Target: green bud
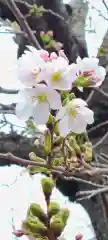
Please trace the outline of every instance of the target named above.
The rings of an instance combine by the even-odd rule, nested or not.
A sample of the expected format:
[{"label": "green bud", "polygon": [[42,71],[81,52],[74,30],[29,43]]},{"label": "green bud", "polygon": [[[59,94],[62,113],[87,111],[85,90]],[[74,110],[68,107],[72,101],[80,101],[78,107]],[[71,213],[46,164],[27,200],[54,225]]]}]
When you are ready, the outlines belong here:
[{"label": "green bud", "polygon": [[36,125],[33,120],[29,119],[30,120],[26,121],[27,127],[29,127],[33,129],[34,130],[36,130]]},{"label": "green bud", "polygon": [[49,115],[48,124],[52,124],[54,120],[54,116],[53,118],[52,114]]},{"label": "green bud", "polygon": [[43,221],[47,219],[46,215],[45,215],[44,211],[39,204],[35,203],[32,203],[30,206],[29,210],[32,215],[38,217],[39,219]]},{"label": "green bud", "polygon": [[61,134],[59,132],[59,128],[58,123],[56,123],[53,130],[57,137],[58,136]]},{"label": "green bud", "polygon": [[57,237],[60,236],[65,226],[64,222],[63,221],[60,217],[56,217],[56,215],[52,217],[51,220],[50,226],[51,228],[54,232],[54,233]]},{"label": "green bud", "polygon": [[47,130],[45,134],[44,145],[44,150],[47,155],[51,152],[52,142],[51,138],[51,134],[49,130]]},{"label": "green bud", "polygon": [[28,218],[28,219],[24,221],[22,225],[22,229],[25,231],[31,232],[33,234],[37,233],[41,234],[45,234],[47,230],[46,226],[38,219],[34,218],[36,219],[32,218]]},{"label": "green bud", "polygon": [[48,207],[48,211],[49,217],[51,217],[56,214],[60,211],[60,207],[58,203],[54,202],[50,202],[50,203]]},{"label": "green bud", "polygon": [[53,166],[60,166],[64,164],[64,158],[62,157],[58,158],[54,158],[53,161]]},{"label": "green bud", "polygon": [[85,76],[82,75],[78,76],[75,82],[76,86],[87,87],[89,87],[91,85],[91,81],[90,76]]},{"label": "green bud", "polygon": [[91,142],[87,142],[86,141],[85,146],[84,158],[86,162],[91,162],[93,157],[92,145]]},{"label": "green bud", "polygon": [[70,143],[71,145],[74,149],[76,153],[76,154],[80,154],[81,152],[80,146],[78,145],[76,139],[73,137],[70,138]]},{"label": "green bud", "polygon": [[33,161],[40,162],[43,163],[41,162],[45,163],[45,160],[44,159],[37,156],[36,155],[34,152],[30,152],[29,155],[30,160]]},{"label": "green bud", "polygon": [[74,93],[73,92],[69,94],[69,100],[72,100],[76,98]]},{"label": "green bud", "polygon": [[69,101],[69,97],[68,97],[64,99],[63,102],[63,106],[64,106],[69,103],[70,99]]},{"label": "green bud", "polygon": [[47,177],[48,178],[43,178],[41,181],[42,188],[43,192],[46,197],[50,197],[52,193],[52,191],[54,187],[55,183],[54,182],[51,178]]},{"label": "green bud", "polygon": [[61,208],[60,213],[63,221],[65,225],[66,224],[69,216],[69,210],[66,208],[62,209]]}]

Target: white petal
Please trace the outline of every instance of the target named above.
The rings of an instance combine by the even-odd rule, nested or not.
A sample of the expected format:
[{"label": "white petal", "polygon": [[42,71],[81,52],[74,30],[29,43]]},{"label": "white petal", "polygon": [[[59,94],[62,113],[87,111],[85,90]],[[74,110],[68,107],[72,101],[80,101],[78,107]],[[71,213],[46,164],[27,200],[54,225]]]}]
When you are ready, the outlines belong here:
[{"label": "white petal", "polygon": [[66,137],[67,135],[70,131],[68,125],[68,116],[64,116],[66,117],[63,117],[63,119],[61,119],[59,123],[58,122],[60,134],[62,137]]},{"label": "white petal", "polygon": [[17,96],[18,100],[18,102],[24,102],[31,101],[31,98],[34,94],[35,96],[35,88],[25,88],[19,91]]},{"label": "white petal", "polygon": [[104,80],[106,73],[105,68],[101,66],[99,66],[95,69],[96,73],[96,74],[101,80],[102,82]]},{"label": "white petal", "polygon": [[69,123],[68,121],[69,127],[69,129],[73,132],[79,134],[80,134],[86,131],[87,122],[85,121],[84,117],[83,117],[79,114],[75,117],[69,117]]},{"label": "white petal", "polygon": [[98,64],[99,60],[100,59],[94,58],[84,58],[80,61],[79,61],[77,65],[79,71],[80,70],[81,72],[85,71],[88,71],[96,68]]},{"label": "white petal", "polygon": [[38,102],[35,107],[33,114],[34,120],[37,125],[41,125],[42,123],[42,125],[46,124],[49,118],[50,110],[49,111],[49,106],[48,102],[46,102],[42,103]]},{"label": "white petal", "polygon": [[49,91],[47,96],[49,104],[50,104],[50,108],[55,109],[60,109],[60,108],[62,105],[61,101],[61,97],[59,93],[55,90],[51,90],[49,87]]},{"label": "white petal", "polygon": [[69,81],[71,85],[76,79],[77,75],[76,76],[77,70],[77,65],[75,64],[71,64],[71,66],[70,64],[65,72],[64,71],[63,78],[65,78],[67,81],[67,86]]},{"label": "white petal", "polygon": [[72,82],[67,80],[68,79],[64,78],[60,80],[55,82],[52,82],[51,86],[55,89],[57,90],[66,91],[71,90],[72,86]]},{"label": "white petal", "polygon": [[94,112],[90,109],[86,107],[81,108],[78,112],[84,117],[84,118],[87,123],[88,124],[92,124],[94,121]]},{"label": "white petal", "polygon": [[79,107],[83,106],[87,106],[87,104],[84,100],[79,98],[76,98],[72,100],[72,103]]},{"label": "white petal", "polygon": [[33,114],[34,109],[34,105],[30,103],[30,105],[27,101],[27,103],[18,103],[16,106],[16,115],[19,119],[24,120],[25,120],[25,121],[29,119],[29,116],[30,118]]},{"label": "white petal", "polygon": [[63,118],[66,112],[66,111],[65,107],[61,107],[56,116],[56,120],[59,120]]}]

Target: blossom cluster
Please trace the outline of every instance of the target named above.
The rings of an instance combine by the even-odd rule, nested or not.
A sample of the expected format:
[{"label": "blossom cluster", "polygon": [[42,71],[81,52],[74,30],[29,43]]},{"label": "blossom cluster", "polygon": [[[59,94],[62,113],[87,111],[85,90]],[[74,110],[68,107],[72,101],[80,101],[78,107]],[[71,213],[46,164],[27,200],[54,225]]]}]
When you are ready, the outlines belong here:
[{"label": "blossom cluster", "polygon": [[38,50],[31,46],[28,46],[28,48],[24,53],[18,60],[17,73],[20,80],[24,85],[24,89],[18,92],[19,97],[19,101],[16,106],[16,113],[17,117],[26,121],[32,116],[37,126],[38,125],[43,125],[47,123],[50,115],[51,110],[56,110],[55,122],[58,122],[59,130],[61,136],[65,137],[70,131],[75,133],[80,134],[86,131],[87,124],[92,124],[94,120],[94,115],[93,111],[88,108],[87,103],[83,100],[79,98],[74,98],[69,100],[64,104],[61,97],[63,92],[71,93],[74,87],[80,88],[87,87],[99,87],[102,83],[104,79],[105,75],[105,69],[101,66],[99,66],[99,60],[96,58],[87,58],[81,59],[78,57],[75,63],[70,64],[63,50],[59,51],[58,56],[54,51],[50,54],[45,50]]}]

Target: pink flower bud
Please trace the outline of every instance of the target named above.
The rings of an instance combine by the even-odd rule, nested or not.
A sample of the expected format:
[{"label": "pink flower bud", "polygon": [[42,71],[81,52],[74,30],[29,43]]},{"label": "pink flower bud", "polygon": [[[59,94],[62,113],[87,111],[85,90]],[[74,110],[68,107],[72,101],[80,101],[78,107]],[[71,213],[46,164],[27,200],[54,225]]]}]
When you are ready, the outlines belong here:
[{"label": "pink flower bud", "polygon": [[50,36],[53,37],[53,32],[54,31],[50,30],[46,33]]},{"label": "pink flower bud", "polygon": [[44,31],[40,31],[40,36],[46,35],[45,34],[45,32]]},{"label": "pink flower bud", "polygon": [[83,240],[83,235],[80,233],[78,233],[75,238],[75,240]]},{"label": "pink flower bud", "polygon": [[48,51],[42,49],[41,51],[40,49],[40,55],[42,59],[46,62],[49,60],[49,55]]},{"label": "pink flower bud", "polygon": [[17,237],[21,237],[25,234],[20,230],[16,230],[11,233]]},{"label": "pink flower bud", "polygon": [[50,55],[50,60],[57,59],[58,56],[57,55],[55,52],[52,52]]}]

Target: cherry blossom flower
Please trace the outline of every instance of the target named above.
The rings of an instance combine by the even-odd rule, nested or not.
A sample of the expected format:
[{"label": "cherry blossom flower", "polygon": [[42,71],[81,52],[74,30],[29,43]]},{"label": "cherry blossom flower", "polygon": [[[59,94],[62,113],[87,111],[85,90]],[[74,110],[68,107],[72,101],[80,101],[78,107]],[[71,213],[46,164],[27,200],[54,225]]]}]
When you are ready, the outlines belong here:
[{"label": "cherry blossom flower", "polygon": [[28,50],[25,50],[24,54],[18,59],[17,71],[19,80],[24,84],[27,86],[34,86],[41,80],[38,77],[40,73],[44,70],[45,66],[46,63],[49,58],[49,53],[47,51],[43,50],[38,50],[35,48],[31,46],[28,46]]},{"label": "cherry blossom flower", "polygon": [[86,131],[87,124],[92,124],[94,120],[94,114],[92,110],[91,110],[87,107],[87,103],[84,100],[77,98],[71,101],[66,105],[60,108],[60,109],[57,114],[56,119],[57,120],[59,120],[59,127],[60,135],[64,137],[71,131],[77,134],[80,134]]},{"label": "cherry blossom flower", "polygon": [[55,56],[55,60],[53,57],[52,61],[47,62],[47,65],[45,69],[44,70],[44,79],[48,86],[50,86],[57,90],[61,90],[65,91],[66,90],[70,90],[72,88],[72,84],[76,79],[76,64],[71,64],[69,65],[68,61],[65,57],[59,56],[56,58]]},{"label": "cherry blossom flower", "polygon": [[106,74],[105,69],[104,67],[98,65],[99,63],[99,59],[93,57],[91,58],[86,58],[80,59],[78,56],[77,61],[78,77],[76,79],[76,85],[80,87],[99,87],[102,83],[104,80]]},{"label": "cherry blossom flower", "polygon": [[37,125],[46,124],[48,120],[51,108],[52,109],[59,109],[61,106],[61,98],[59,93],[55,90],[43,84],[37,84],[35,88],[26,88],[20,91],[19,94],[19,101],[16,106],[16,116],[20,119],[24,120],[28,120],[28,118],[32,116],[33,117],[35,122]]}]

